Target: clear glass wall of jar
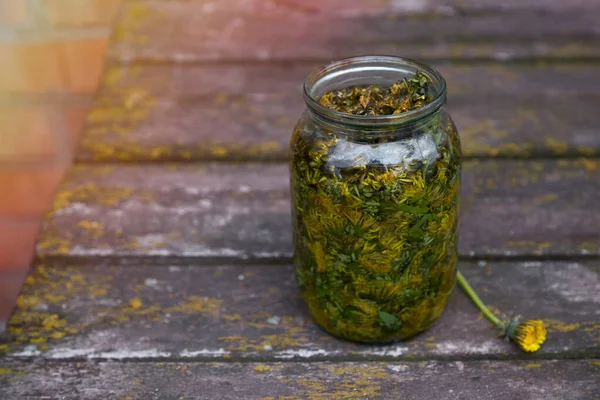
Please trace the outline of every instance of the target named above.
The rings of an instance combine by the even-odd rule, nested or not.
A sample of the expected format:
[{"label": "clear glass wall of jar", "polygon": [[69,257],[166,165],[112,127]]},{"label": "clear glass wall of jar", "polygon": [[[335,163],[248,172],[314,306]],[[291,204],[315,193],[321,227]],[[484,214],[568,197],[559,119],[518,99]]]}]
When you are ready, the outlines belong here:
[{"label": "clear glass wall of jar", "polygon": [[[440,315],[455,284],[457,257],[458,202],[460,189],[460,140],[453,122],[443,106],[446,100],[446,85],[442,76],[432,68],[409,59],[381,56],[365,56],[335,62],[312,73],[306,80],[304,96],[307,108],[296,125],[291,142],[291,181],[295,271],[300,290],[317,322],[332,335],[359,342],[381,342],[408,338],[429,327]],[[427,75],[433,100],[420,108],[396,115],[364,116],[341,113],[322,106],[318,101],[322,95],[333,90],[360,85],[388,86],[419,71]]]}]

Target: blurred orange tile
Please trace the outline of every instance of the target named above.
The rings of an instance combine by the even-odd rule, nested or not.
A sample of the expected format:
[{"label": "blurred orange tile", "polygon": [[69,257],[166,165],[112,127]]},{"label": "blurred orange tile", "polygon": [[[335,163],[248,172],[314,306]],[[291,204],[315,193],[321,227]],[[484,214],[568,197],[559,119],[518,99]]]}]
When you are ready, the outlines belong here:
[{"label": "blurred orange tile", "polygon": [[54,42],[35,42],[31,43],[17,42],[0,42],[0,91],[23,93],[42,93],[63,90],[64,83],[60,63],[60,56],[61,48],[59,43]]},{"label": "blurred orange tile", "polygon": [[42,168],[35,168],[19,169],[15,168],[7,169],[0,169],[0,186],[2,193],[0,197],[0,216],[22,217],[31,216],[41,216],[49,207],[56,189],[66,169],[62,167],[50,167]]},{"label": "blurred orange tile", "polygon": [[49,19],[52,25],[56,27],[74,27],[87,26],[110,25],[116,15],[123,0],[44,0],[44,5]]},{"label": "blurred orange tile", "polygon": [[69,133],[69,142],[71,146],[72,153],[75,154],[78,142],[83,130],[87,113],[91,106],[74,106],[64,109],[64,116]]},{"label": "blurred orange tile", "polygon": [[21,24],[25,20],[27,16],[28,6],[28,0],[2,0],[0,3],[0,24],[13,25],[17,25]]},{"label": "blurred orange tile", "polygon": [[0,108],[0,162],[14,161],[18,162],[22,161],[41,160],[49,160],[54,159],[58,151],[57,144],[52,130],[49,112],[51,111],[42,106],[37,107],[22,107]]},{"label": "blurred orange tile", "polygon": [[29,268],[20,268],[22,269],[8,270],[0,270],[0,320],[8,320],[15,305],[16,299],[19,294]]},{"label": "blurred orange tile", "polygon": [[74,92],[92,93],[96,90],[104,64],[104,58],[108,43],[108,38],[101,38],[99,39],[88,39],[69,41],[63,42],[63,52],[65,75],[67,82],[67,87]]},{"label": "blurred orange tile", "polygon": [[28,267],[34,254],[34,247],[40,223],[36,222],[26,222],[6,220],[0,219],[0,270],[21,269]]}]

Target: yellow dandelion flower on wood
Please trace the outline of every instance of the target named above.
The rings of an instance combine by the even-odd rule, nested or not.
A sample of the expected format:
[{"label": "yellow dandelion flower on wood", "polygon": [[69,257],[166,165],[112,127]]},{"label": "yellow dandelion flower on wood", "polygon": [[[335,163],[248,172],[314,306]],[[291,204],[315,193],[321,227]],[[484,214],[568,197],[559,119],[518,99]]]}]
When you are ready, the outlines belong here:
[{"label": "yellow dandelion flower on wood", "polygon": [[526,352],[533,352],[538,351],[546,339],[547,332],[546,328],[541,320],[527,320],[521,323],[518,317],[509,322],[505,322],[492,313],[490,309],[484,304],[464,277],[459,271],[457,274],[457,280],[459,284],[468,296],[488,319],[501,329],[503,336],[517,343],[520,348]]},{"label": "yellow dandelion flower on wood", "polygon": [[516,320],[508,324],[505,335],[512,340],[516,342],[523,351],[530,352],[535,352],[539,349],[546,339],[547,331],[543,321],[539,320],[528,320],[520,323]]}]

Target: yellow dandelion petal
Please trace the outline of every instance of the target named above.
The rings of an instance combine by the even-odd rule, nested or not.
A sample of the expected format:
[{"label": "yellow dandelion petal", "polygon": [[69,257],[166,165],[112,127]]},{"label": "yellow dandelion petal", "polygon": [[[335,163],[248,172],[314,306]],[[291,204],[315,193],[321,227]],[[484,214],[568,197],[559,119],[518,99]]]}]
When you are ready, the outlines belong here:
[{"label": "yellow dandelion petal", "polygon": [[542,320],[528,320],[517,325],[517,326],[514,330],[514,334],[508,336],[517,343],[522,350],[528,352],[535,352],[539,349],[546,339],[547,330]]},{"label": "yellow dandelion petal", "polygon": [[141,308],[143,304],[142,300],[138,297],[134,297],[136,298],[131,299],[129,303],[132,309],[136,310]]},{"label": "yellow dandelion petal", "polygon": [[319,272],[323,272],[327,270],[327,262],[326,255],[321,243],[317,242],[312,245],[313,254],[317,265],[317,271]]}]

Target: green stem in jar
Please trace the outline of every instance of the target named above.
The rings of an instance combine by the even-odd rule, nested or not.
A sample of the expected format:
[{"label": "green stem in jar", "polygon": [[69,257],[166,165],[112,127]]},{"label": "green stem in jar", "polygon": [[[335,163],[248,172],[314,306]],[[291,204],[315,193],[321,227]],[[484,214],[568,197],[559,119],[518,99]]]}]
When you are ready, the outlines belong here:
[{"label": "green stem in jar", "polygon": [[497,326],[503,330],[507,329],[505,323],[503,322],[491,312],[491,310],[486,306],[473,289],[465,278],[459,270],[457,273],[457,279],[461,287],[467,295],[486,317]]}]

